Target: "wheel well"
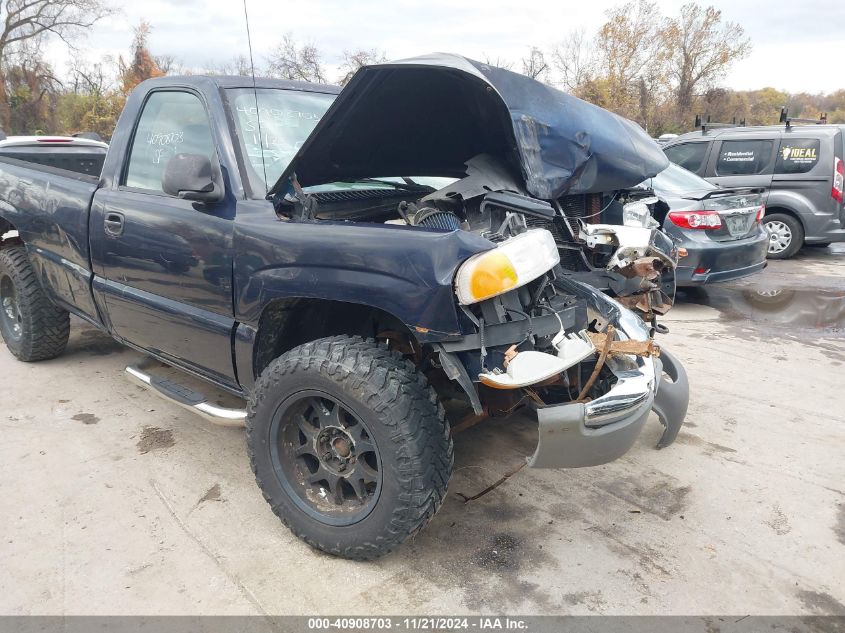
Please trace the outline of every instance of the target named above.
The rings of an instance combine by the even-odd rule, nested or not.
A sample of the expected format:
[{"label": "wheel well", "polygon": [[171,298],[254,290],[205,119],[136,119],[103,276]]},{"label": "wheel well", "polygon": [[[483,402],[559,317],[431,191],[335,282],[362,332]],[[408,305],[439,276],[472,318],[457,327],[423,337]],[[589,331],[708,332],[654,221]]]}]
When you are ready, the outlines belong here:
[{"label": "wheel well", "polygon": [[321,338],[343,334],[373,338],[390,339],[392,347],[411,354],[420,349],[415,338],[405,324],[389,313],[367,305],[322,299],[296,298],[275,301],[268,305],[262,313],[254,349],[253,361],[255,376],[259,376],[271,361],[297,346]]},{"label": "wheel well", "polygon": [[777,207],[779,206],[770,207],[766,206],[766,215],[778,213],[790,216],[797,220],[803,229],[805,229],[804,223],[800,215],[792,210],[784,207]]}]

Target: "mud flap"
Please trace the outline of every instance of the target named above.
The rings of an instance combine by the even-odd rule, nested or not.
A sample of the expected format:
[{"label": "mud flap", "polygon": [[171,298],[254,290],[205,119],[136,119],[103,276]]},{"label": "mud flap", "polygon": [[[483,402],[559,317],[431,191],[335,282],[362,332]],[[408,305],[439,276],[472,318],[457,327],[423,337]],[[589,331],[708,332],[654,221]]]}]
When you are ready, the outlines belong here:
[{"label": "mud flap", "polygon": [[689,401],[689,385],[687,375],[681,363],[662,347],[660,358],[655,361],[655,365],[662,364],[662,371],[656,372],[660,379],[659,386],[652,407],[665,429],[655,448],[659,449],[667,446],[674,442],[681,428],[687,412]]}]

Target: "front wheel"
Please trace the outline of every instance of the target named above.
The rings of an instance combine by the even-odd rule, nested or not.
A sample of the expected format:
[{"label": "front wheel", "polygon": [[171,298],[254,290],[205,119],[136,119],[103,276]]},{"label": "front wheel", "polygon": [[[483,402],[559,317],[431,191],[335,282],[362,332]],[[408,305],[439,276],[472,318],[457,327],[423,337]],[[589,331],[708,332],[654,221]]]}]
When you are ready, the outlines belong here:
[{"label": "front wheel", "polygon": [[272,362],[259,378],[250,402],[247,426],[249,452],[256,480],[272,509],[295,534],[314,547],[339,556],[354,559],[372,559],[387,553],[418,531],[433,517],[445,496],[453,462],[453,447],[444,411],[424,376],[410,363],[384,345],[357,337],[339,336],[319,340],[297,347]]},{"label": "front wheel", "polygon": [[29,260],[24,247],[16,246],[0,250],[0,333],[11,353],[20,360],[28,362],[51,359],[63,353],[68,341],[70,328],[69,313],[53,304],[38,280]]},{"label": "front wheel", "polygon": [[763,222],[769,238],[768,249],[768,259],[787,259],[795,255],[803,245],[804,237],[803,227],[799,221],[790,215],[779,213],[764,216]]}]

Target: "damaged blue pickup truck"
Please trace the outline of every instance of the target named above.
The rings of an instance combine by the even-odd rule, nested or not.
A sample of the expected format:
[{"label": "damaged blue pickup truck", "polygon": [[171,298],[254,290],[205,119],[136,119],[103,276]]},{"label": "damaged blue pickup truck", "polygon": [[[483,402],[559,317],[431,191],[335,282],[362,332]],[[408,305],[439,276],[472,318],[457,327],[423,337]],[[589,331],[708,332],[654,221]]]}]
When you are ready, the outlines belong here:
[{"label": "damaged blue pickup truck", "polygon": [[[126,371],[139,384],[218,423],[245,424],[252,467],[263,494],[281,520],[310,545],[346,558],[369,559],[386,553],[426,525],[444,500],[453,464],[452,437],[443,403],[462,400],[471,416],[504,415],[521,408],[538,421],[538,445],[528,465],[553,469],[598,465],[620,457],[632,446],[652,410],[665,427],[659,446],[673,442],[686,414],[689,388],[682,365],[652,340],[663,328],[656,318],[672,305],[677,250],[651,217],[657,198],[635,186],[667,167],[661,149],[635,124],[523,76],[456,56],[435,55],[362,68],[343,91],[322,85],[232,77],[162,77],[137,87],[122,113],[99,178],[0,157],[0,330],[9,350],[23,362],[60,356],[69,337],[69,315],[74,314],[148,357]],[[227,408],[155,371],[154,362],[173,366],[244,398],[246,408]]]}]

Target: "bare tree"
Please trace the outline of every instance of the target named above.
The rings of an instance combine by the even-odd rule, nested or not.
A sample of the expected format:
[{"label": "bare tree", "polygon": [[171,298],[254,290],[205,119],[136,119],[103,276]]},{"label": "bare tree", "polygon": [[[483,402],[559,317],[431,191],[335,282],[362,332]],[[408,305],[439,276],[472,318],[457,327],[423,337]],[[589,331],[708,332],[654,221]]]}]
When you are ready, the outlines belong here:
[{"label": "bare tree", "polygon": [[320,52],[314,44],[306,44],[298,45],[289,32],[283,38],[268,59],[269,65],[268,71],[269,75],[287,79],[323,83],[327,82]]},{"label": "bare tree", "polygon": [[733,62],[747,57],[751,50],[751,44],[740,25],[730,22],[722,22],[721,12],[711,6],[704,8],[694,3],[688,3],[681,8],[679,17],[671,20],[666,31],[665,44],[670,52],[669,72],[674,80],[678,112],[681,117],[690,113],[696,93],[713,86],[714,82],[722,77]]},{"label": "bare tree", "polygon": [[114,87],[114,76],[107,68],[114,66],[116,62],[113,57],[107,56],[100,62],[89,64],[82,60],[76,59],[70,66],[69,74],[71,78],[71,91],[76,94],[101,95]]},{"label": "bare tree", "polygon": [[339,85],[343,86],[347,84],[354,74],[362,67],[368,65],[386,62],[387,60],[386,54],[382,51],[376,48],[369,50],[363,49],[359,49],[351,51],[343,50],[343,59],[339,69],[342,74],[338,80]]},{"label": "bare tree", "polygon": [[44,35],[53,34],[68,42],[75,36],[113,11],[104,0],[1,0],[0,7],[0,62],[5,59],[9,47],[21,42]]},{"label": "bare tree", "polygon": [[[202,72],[212,75],[224,75],[251,76],[252,72],[252,66],[249,57],[243,54],[239,54],[224,62],[207,63]],[[256,76],[264,74],[261,69],[256,67]]]},{"label": "bare tree", "polygon": [[189,73],[180,59],[172,55],[166,54],[160,55],[153,55],[153,60],[157,67],[166,75],[170,75],[189,74]]},{"label": "bare tree", "polygon": [[583,29],[571,32],[551,50],[551,64],[557,72],[559,82],[565,90],[578,95],[581,89],[597,75],[596,55]]},{"label": "bare tree", "polygon": [[522,73],[523,74],[533,79],[542,80],[548,75],[550,69],[543,52],[538,47],[531,47],[528,56],[521,59]]},{"label": "bare tree", "polygon": [[500,68],[507,70],[511,70],[513,66],[512,62],[498,56],[494,58],[490,54],[485,53],[483,58],[483,62],[488,65]]}]

